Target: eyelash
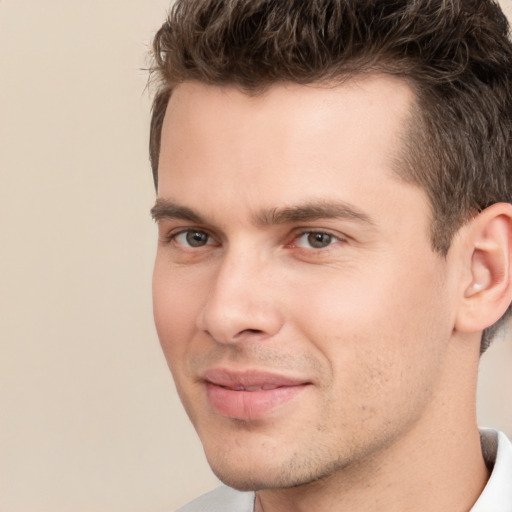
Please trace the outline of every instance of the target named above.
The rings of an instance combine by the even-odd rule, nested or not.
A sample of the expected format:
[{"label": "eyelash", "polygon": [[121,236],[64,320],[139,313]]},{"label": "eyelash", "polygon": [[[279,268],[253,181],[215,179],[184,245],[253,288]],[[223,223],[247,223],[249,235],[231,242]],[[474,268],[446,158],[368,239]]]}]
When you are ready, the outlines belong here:
[{"label": "eyelash", "polygon": [[[168,234],[164,239],[164,243],[169,244],[176,243],[174,244],[186,246],[191,249],[195,249],[195,247],[177,242],[178,237],[182,235],[193,234],[200,234],[205,235],[209,238],[205,245],[211,245],[207,243],[214,238],[206,231],[202,229],[186,228],[179,231]],[[205,247],[203,246],[199,246],[196,248]]]},{"label": "eyelash", "polygon": [[[341,237],[325,230],[304,229],[298,232],[294,233],[291,242],[284,245],[287,247],[296,247],[297,249],[319,251],[329,248],[334,243],[344,243],[347,241],[345,237]],[[212,244],[211,242],[215,238],[206,231],[201,229],[186,228],[177,232],[171,233],[165,237],[164,242],[168,244],[174,243],[178,245],[184,246],[192,250],[201,248]],[[302,238],[306,236],[314,236],[317,235],[322,235],[329,238],[327,245],[320,247],[311,247],[311,241],[309,241],[309,247],[301,247],[297,242]],[[193,246],[185,242],[181,243],[177,241],[178,237],[189,234],[193,235],[197,234],[208,236],[207,241],[203,245]]]},{"label": "eyelash", "polygon": [[[296,247],[299,249],[308,250],[312,250],[316,251],[327,250],[336,243],[343,243],[347,241],[346,238],[334,234],[330,232],[325,230],[321,230],[307,229],[294,234],[292,243],[287,246]],[[306,236],[311,237],[309,236],[321,235],[325,236],[329,238],[327,245],[320,247],[312,247],[311,240],[308,240],[309,247],[300,247],[297,242],[302,238]]]}]

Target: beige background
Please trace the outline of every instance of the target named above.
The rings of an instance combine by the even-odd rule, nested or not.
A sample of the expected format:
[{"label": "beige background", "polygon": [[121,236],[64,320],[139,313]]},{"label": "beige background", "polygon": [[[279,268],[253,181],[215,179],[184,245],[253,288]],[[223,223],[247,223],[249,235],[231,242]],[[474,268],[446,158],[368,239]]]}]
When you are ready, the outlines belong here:
[{"label": "beige background", "polygon": [[[146,150],[149,103],[144,91],[146,76],[144,71],[146,46],[165,16],[167,0],[0,0],[0,474],[0,512],[128,512],[171,511],[198,493],[217,485],[204,462],[201,449],[180,407],[152,326],[150,281],[156,231],[147,213],[154,199]],[[503,340],[483,360],[479,397],[480,421],[512,433],[511,340]],[[512,10],[511,0],[504,0],[509,14]]]}]

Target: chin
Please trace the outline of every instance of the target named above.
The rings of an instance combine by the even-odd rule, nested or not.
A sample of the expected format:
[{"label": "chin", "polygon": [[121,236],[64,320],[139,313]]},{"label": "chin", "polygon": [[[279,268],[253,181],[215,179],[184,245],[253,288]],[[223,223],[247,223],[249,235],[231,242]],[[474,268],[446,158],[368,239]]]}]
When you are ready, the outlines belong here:
[{"label": "chin", "polygon": [[261,464],[261,461],[257,461],[249,456],[244,460],[235,460],[228,455],[230,454],[223,454],[227,456],[220,458],[207,456],[208,463],[216,477],[226,485],[240,491],[257,491],[270,488],[280,487],[273,477],[276,472],[273,469]]},{"label": "chin", "polygon": [[338,460],[334,461],[300,460],[294,455],[288,460],[279,462],[270,456],[263,464],[261,460],[255,460],[249,456],[243,460],[214,460],[208,459],[211,468],[216,477],[228,486],[240,491],[259,491],[267,489],[279,489],[292,488],[310,484],[317,481],[324,480],[347,465]]},{"label": "chin", "polygon": [[220,470],[212,466],[212,470],[216,477],[226,485],[234,489],[241,491],[259,491],[269,489],[276,489],[292,487],[300,485],[302,483],[290,481],[281,475],[278,476],[265,471],[250,471],[244,472],[238,471],[234,468]]}]

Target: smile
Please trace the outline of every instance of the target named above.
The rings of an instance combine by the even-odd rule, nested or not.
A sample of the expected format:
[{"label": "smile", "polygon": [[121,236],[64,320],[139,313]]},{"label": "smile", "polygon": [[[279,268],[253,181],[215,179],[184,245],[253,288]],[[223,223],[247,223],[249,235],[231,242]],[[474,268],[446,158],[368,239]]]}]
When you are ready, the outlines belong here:
[{"label": "smile", "polygon": [[249,421],[263,418],[272,415],[280,408],[292,400],[309,386],[309,382],[280,375],[263,372],[232,372],[218,369],[205,372],[204,383],[208,400],[214,411],[225,417]]},{"label": "smile", "polygon": [[238,386],[233,390],[238,391],[253,391],[268,390],[275,389],[279,386],[268,385],[266,386]]}]

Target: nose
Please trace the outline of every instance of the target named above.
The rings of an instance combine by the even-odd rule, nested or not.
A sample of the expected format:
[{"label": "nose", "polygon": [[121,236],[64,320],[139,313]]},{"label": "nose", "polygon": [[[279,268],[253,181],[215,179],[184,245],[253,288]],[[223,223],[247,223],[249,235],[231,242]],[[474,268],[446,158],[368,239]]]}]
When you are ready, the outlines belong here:
[{"label": "nose", "polygon": [[239,343],[244,340],[266,339],[275,335],[280,331],[283,324],[283,315],[276,299],[277,286],[268,262],[260,261],[253,255],[232,252],[224,258],[210,284],[210,289],[206,301],[199,314],[197,321],[198,328],[209,335],[218,343],[231,344]]}]

